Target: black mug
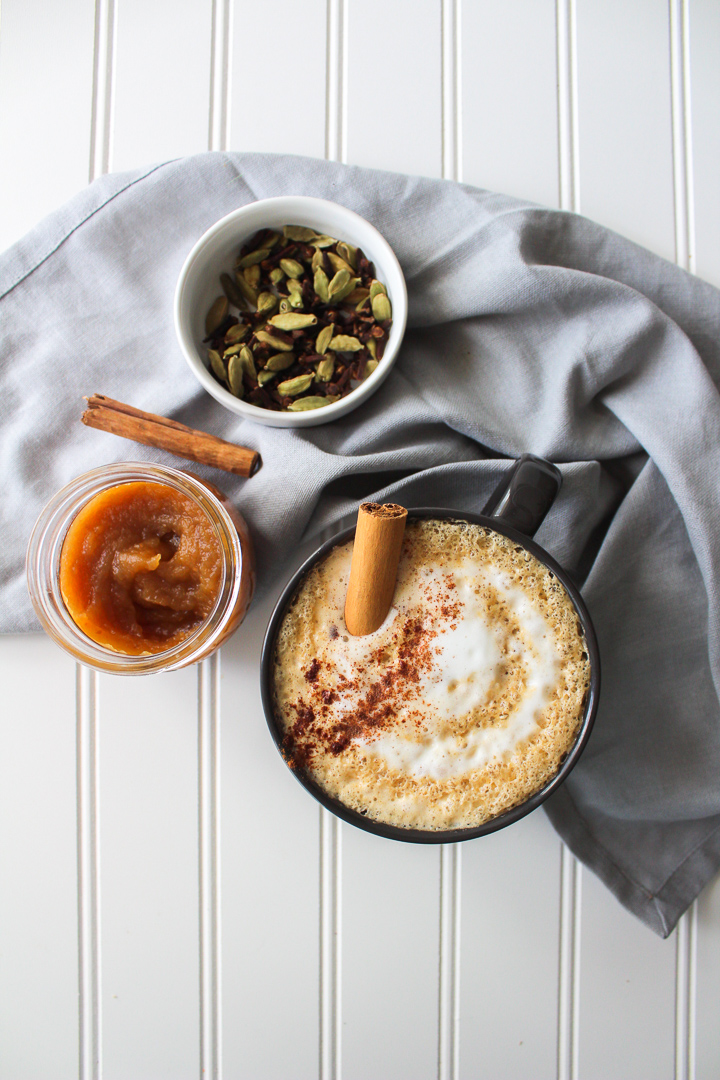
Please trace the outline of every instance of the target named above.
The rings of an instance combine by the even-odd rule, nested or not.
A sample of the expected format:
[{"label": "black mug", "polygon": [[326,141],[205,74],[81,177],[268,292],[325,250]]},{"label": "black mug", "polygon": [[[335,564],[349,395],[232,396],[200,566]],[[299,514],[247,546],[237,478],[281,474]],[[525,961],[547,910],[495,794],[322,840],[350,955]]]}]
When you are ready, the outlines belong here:
[{"label": "black mug", "polygon": [[[551,571],[563,585],[572,601],[585,639],[590,663],[590,684],[585,699],[582,719],[574,742],[555,774],[545,785],[520,804],[474,827],[439,830],[425,830],[395,826],[370,819],[327,794],[309,775],[298,769],[292,770],[294,776],[322,805],[342,819],[365,830],[388,838],[417,843],[449,843],[475,838],[503,828],[533,811],[561,785],[577,762],[589,738],[597,710],[600,686],[600,659],[595,631],[581,595],[567,573],[532,539],[558,494],[562,481],[560,471],[549,462],[531,455],[522,455],[493,493],[480,514],[428,507],[408,510],[408,519],[448,520],[473,523],[502,534],[526,549]],[[277,603],[270,619],[263,644],[261,660],[261,693],[266,720],[278,750],[282,753],[283,734],[276,716],[273,697],[273,676],[277,635],[286,612],[311,569],[334,548],[351,540],[355,532],[354,526],[339,533],[320,546],[300,568],[288,583]]]}]

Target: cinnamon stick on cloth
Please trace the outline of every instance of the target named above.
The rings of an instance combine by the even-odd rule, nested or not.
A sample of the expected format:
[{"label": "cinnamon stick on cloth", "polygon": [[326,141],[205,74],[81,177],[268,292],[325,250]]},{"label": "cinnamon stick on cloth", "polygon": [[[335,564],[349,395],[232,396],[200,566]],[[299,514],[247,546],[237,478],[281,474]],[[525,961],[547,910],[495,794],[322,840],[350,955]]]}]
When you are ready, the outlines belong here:
[{"label": "cinnamon stick on cloth", "polygon": [[251,477],[260,465],[260,455],[256,451],[233,444],[170,419],[149,413],[98,394],[87,397],[88,407],[81,417],[83,424],[147,445],[162,449],[181,457],[245,477]]},{"label": "cinnamon stick on cloth", "polygon": [[392,604],[402,543],[407,517],[407,510],[396,504],[362,503],[359,509],[345,609],[345,621],[348,631],[355,636],[368,635],[381,626]]}]

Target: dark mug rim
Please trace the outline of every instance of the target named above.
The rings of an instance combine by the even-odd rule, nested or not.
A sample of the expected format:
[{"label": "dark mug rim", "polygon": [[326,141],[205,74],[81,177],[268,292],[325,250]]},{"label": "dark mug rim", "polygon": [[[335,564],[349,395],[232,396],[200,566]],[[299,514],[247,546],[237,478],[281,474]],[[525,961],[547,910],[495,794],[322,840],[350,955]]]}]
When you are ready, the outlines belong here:
[{"label": "dark mug rim", "polygon": [[[475,827],[440,830],[424,830],[391,825],[368,818],[329,795],[303,770],[290,769],[296,780],[323,806],[341,819],[366,831],[391,839],[420,844],[454,843],[476,838],[502,829],[535,810],[560,787],[575,766],[589,739],[597,712],[600,689],[600,656],[596,634],[587,608],[579,591],[566,572],[536,541],[499,519],[471,512],[429,507],[408,508],[408,519],[434,519],[473,523],[500,533],[529,551],[559,579],[571,598],[583,630],[590,662],[590,686],[586,696],[583,717],[575,740],[556,773],[543,787],[517,806]],[[272,676],[274,664],[276,639],[282,619],[309,571],[334,548],[353,538],[356,530],[354,524],[327,540],[307,559],[291,578],[276,603],[264,637],[261,655],[261,697],[267,725],[282,758],[282,734],[275,714]]]}]

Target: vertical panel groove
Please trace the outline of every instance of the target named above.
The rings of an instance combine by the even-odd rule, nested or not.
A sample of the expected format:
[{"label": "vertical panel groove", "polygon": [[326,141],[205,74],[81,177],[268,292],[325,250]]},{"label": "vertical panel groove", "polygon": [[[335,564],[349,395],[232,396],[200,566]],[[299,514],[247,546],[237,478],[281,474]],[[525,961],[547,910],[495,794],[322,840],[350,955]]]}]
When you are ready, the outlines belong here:
[{"label": "vertical panel groove", "polygon": [[558,988],[558,1080],[578,1080],[580,961],[581,894],[582,872],[581,866],[566,846],[561,843],[560,878],[559,957]]},{"label": "vertical panel groove", "polygon": [[227,150],[229,146],[230,119],[231,55],[230,45],[232,38],[233,0],[212,0],[210,83],[208,150],[221,151]]},{"label": "vertical panel groove", "polygon": [[695,1031],[696,1009],[696,953],[697,931],[697,905],[695,901],[688,911],[681,917],[676,930],[676,976],[675,999],[675,1080],[695,1080]]},{"label": "vertical panel groove", "polygon": [[319,1070],[320,1080],[341,1080],[341,926],[341,821],[329,812],[320,806],[320,991]]},{"label": "vertical panel groove", "polygon": [[345,162],[347,158],[347,77],[348,55],[347,30],[348,19],[347,0],[327,0],[326,86],[326,122],[325,155],[328,160]]},{"label": "vertical panel groove", "polygon": [[[222,1073],[221,937],[220,823],[220,721],[219,700],[220,652],[202,661],[198,668],[198,789],[199,839],[198,862],[199,883],[200,1015],[200,1077],[204,1080],[220,1080]],[[230,46],[232,34],[233,0],[212,0],[208,150],[228,150],[230,125],[231,55]]]},{"label": "vertical panel groove", "polygon": [[460,956],[461,847],[457,844],[441,845],[440,854],[440,907],[438,1025],[438,1080],[459,1080],[459,1014]]},{"label": "vertical panel groove", "polygon": [[576,0],[556,0],[557,78],[559,197],[560,208],[580,213],[577,55],[576,12]]},{"label": "vertical panel groove", "polygon": [[[690,86],[689,0],[669,0],[670,62],[674,199],[675,255],[677,264],[690,272],[695,272],[695,236],[693,178],[693,158]],[[696,901],[678,923],[676,935],[675,1040],[675,1080],[695,1080],[696,963],[697,907]]]},{"label": "vertical panel groove", "polygon": [[[458,844],[441,846],[439,869],[439,910],[440,914],[438,970],[438,1080],[459,1080],[460,1016],[461,848]],[[462,177],[462,147],[461,0],[441,0],[441,165],[443,178],[460,181]]]},{"label": "vertical panel groove", "polygon": [[220,733],[219,686],[220,654],[216,653],[199,664],[198,671],[198,710],[199,902],[200,984],[200,1077],[204,1080],[220,1080],[222,1073],[220,872]]},{"label": "vertical panel groove", "polygon": [[[76,678],[76,700],[78,912],[79,1046],[79,1080],[100,1080],[102,1073],[102,1045],[100,910],[99,810],[98,734],[98,676],[95,671],[78,664]],[[89,176],[89,182],[110,171],[111,166],[115,65],[116,24],[117,14],[115,0],[95,0]]]},{"label": "vertical panel groove", "polygon": [[[578,1080],[579,1024],[581,897],[581,866],[562,841],[560,847],[560,898],[559,921],[557,1070],[559,1080]],[[557,115],[558,119],[558,193],[560,209],[580,213],[580,191],[576,5],[575,0],[556,0]]]},{"label": "vertical panel groove", "polygon": [[93,670],[78,664],[76,673],[77,829],[78,903],[78,996],[79,1018],[79,1080],[100,1080],[102,1073],[101,1046],[101,978],[99,830],[98,721],[98,675]]},{"label": "vertical panel groove", "polygon": [[[461,898],[461,849],[459,845],[443,845],[440,850],[440,908],[438,982],[438,1080],[457,1080],[459,1073],[460,922]],[[462,124],[461,41],[461,0],[441,0],[441,70],[442,174],[445,179],[462,180]]]},{"label": "vertical panel groove", "polygon": [[670,64],[671,86],[675,236],[676,263],[691,272],[695,270],[694,201],[690,75],[689,15],[688,0],[669,0],[670,32]]},{"label": "vertical panel groove", "polygon": [[461,104],[462,100],[461,43],[461,0],[442,0],[441,24],[442,76],[442,176],[447,179],[462,180],[462,117]]},{"label": "vertical panel groove", "polygon": [[116,21],[117,11],[115,0],[95,0],[94,52],[93,61],[93,81],[91,119],[89,177],[90,182],[111,170],[115,66]]},{"label": "vertical panel groove", "polygon": [[[320,915],[319,938],[320,959],[319,972],[319,1080],[341,1080],[342,1062],[341,1030],[342,1026],[341,975],[342,945],[342,882],[341,878],[342,822],[328,811],[319,807],[319,869]],[[347,0],[327,0],[326,17],[326,78],[325,155],[328,160],[344,162],[347,157],[347,119],[348,15]]]}]

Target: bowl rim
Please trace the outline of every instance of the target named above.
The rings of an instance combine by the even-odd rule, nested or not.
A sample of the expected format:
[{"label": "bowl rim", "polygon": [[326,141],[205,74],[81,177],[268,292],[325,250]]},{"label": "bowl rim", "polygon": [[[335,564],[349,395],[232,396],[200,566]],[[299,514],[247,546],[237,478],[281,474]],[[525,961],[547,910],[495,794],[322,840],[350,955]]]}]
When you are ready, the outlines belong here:
[{"label": "bowl rim", "polygon": [[[576,764],[588,741],[597,715],[601,678],[600,653],[596,634],[589,612],[577,587],[566,572],[536,541],[498,519],[475,513],[444,508],[421,507],[408,509],[408,519],[438,519],[474,523],[502,534],[527,549],[559,579],[570,596],[581,623],[590,661],[590,684],[585,701],[583,715],[574,741],[557,771],[543,787],[520,804],[474,827],[440,830],[426,830],[401,827],[370,819],[328,794],[302,770],[290,769],[293,776],[320,804],[346,822],[385,838],[420,844],[454,843],[472,839],[498,831],[534,811],[561,786]],[[276,641],[282,618],[310,570],[334,548],[354,537],[356,526],[352,525],[324,542],[298,569],[284,588],[272,612],[263,641],[260,666],[261,698],[266,721],[276,747],[282,758],[282,734],[276,719],[272,678]]]},{"label": "bowl rim", "polygon": [[[185,259],[176,284],[173,309],[176,338],[189,367],[204,389],[229,411],[267,426],[287,428],[317,426],[342,417],[368,399],[386,379],[396,360],[407,326],[408,304],[407,287],[401,265],[391,245],[374,225],[355,211],[333,201],[304,195],[283,195],[255,201],[237,208],[215,222],[195,243]],[[386,352],[373,373],[349,394],[328,406],[302,413],[279,413],[259,407],[235,397],[211,377],[200,356],[186,324],[189,320],[185,298],[193,269],[206,247],[219,235],[229,230],[237,222],[262,212],[263,208],[280,208],[286,204],[300,214],[320,216],[324,206],[329,208],[370,233],[373,243],[372,261],[376,262],[376,248],[381,250],[384,262],[389,264],[397,280],[391,285],[386,282],[393,306],[393,324]]]}]

